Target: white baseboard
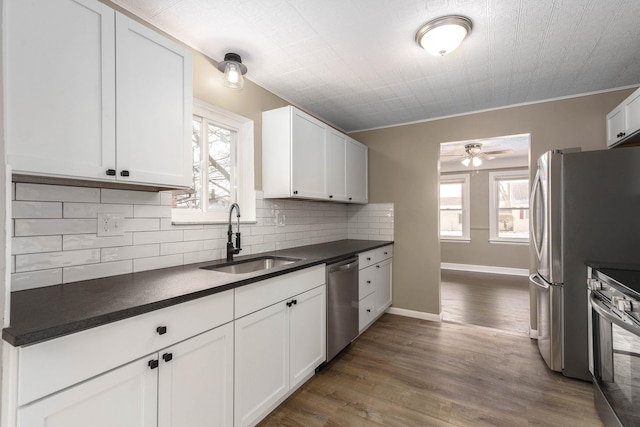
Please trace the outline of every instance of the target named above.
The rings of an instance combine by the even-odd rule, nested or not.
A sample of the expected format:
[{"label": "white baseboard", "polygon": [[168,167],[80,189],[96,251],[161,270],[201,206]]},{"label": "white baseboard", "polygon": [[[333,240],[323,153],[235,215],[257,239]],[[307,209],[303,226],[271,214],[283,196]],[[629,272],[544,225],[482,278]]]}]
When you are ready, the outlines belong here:
[{"label": "white baseboard", "polygon": [[492,266],[472,265],[468,264],[446,263],[442,262],[441,265],[441,269],[486,273],[501,274],[508,275],[523,276],[527,277],[530,274],[528,269],[513,268]]},{"label": "white baseboard", "polygon": [[425,320],[438,322],[442,322],[443,317],[442,313],[438,314],[417,311],[405,309],[394,307],[389,307],[386,311],[386,313]]}]

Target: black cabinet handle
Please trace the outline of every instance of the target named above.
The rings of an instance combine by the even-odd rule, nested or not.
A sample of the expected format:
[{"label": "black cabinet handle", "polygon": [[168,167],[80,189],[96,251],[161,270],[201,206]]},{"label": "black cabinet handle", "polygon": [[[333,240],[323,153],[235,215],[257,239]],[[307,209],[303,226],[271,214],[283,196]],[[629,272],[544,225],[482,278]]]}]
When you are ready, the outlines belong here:
[{"label": "black cabinet handle", "polygon": [[384,255],[388,255],[388,252],[384,252]]},{"label": "black cabinet handle", "polygon": [[371,309],[367,309],[366,311],[370,313],[371,311]]},{"label": "black cabinet handle", "polygon": [[292,302],[286,302],[287,307],[291,307],[292,306]]},{"label": "black cabinet handle", "polygon": [[156,328],[156,332],[160,335],[162,335],[166,333],[167,331],[167,327],[165,326],[160,326]]},{"label": "black cabinet handle", "polygon": [[369,257],[367,257],[367,261],[370,261],[372,259]]},{"label": "black cabinet handle", "polygon": [[380,268],[380,265],[376,265],[377,268]]},{"label": "black cabinet handle", "polygon": [[329,195],[329,199],[330,197],[332,200],[333,196],[334,195]]},{"label": "black cabinet handle", "polygon": [[372,282],[369,280],[367,280],[366,283],[369,284]]},{"label": "black cabinet handle", "polygon": [[120,173],[121,176],[124,177],[128,177],[130,175],[128,170],[122,170]]},{"label": "black cabinet handle", "polygon": [[298,194],[298,192],[299,191],[295,190],[294,189],[293,194]]},{"label": "black cabinet handle", "polygon": [[349,197],[348,200],[352,200],[352,197]]},{"label": "black cabinet handle", "polygon": [[155,360],[151,360],[148,362],[148,366],[151,368],[149,369],[156,369],[158,366],[159,365],[158,360],[154,359]]},{"label": "black cabinet handle", "polygon": [[297,300],[294,299],[292,302],[294,305],[297,305]]},{"label": "black cabinet handle", "polygon": [[106,175],[111,176],[115,176],[116,174],[116,170],[114,169],[107,169],[106,174]]},{"label": "black cabinet handle", "polygon": [[165,362],[167,362],[171,361],[173,357],[172,354],[173,353],[164,353],[162,357]]}]

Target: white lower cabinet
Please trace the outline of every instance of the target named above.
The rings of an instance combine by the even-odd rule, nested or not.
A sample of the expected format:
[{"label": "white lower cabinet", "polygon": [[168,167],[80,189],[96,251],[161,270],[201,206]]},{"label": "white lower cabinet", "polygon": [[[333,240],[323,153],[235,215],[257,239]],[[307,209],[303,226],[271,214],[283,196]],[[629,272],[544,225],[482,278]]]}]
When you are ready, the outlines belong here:
[{"label": "white lower cabinet", "polygon": [[184,426],[195,427],[218,426],[233,426],[233,325],[229,323],[116,369],[26,406],[18,409],[18,427],[113,427],[155,427]]},{"label": "white lower cabinet", "polygon": [[157,425],[157,395],[158,378],[157,373],[149,368],[147,359],[140,359],[88,381],[18,409],[17,422],[18,427],[128,427],[153,427]]},{"label": "white lower cabinet", "polygon": [[393,247],[391,245],[365,252],[359,254],[359,331],[361,333],[387,310],[391,306],[392,300],[392,263]]},{"label": "white lower cabinet", "polygon": [[313,374],[315,370],[326,358],[326,286],[323,285],[291,297],[236,320],[235,325],[235,427],[255,425],[287,396]]}]

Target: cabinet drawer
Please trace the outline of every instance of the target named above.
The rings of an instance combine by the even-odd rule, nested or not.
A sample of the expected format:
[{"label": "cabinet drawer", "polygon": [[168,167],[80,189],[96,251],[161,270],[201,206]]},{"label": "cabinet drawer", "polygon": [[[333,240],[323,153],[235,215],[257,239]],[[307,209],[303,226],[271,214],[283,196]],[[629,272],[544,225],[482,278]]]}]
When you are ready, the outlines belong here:
[{"label": "cabinet drawer", "polygon": [[325,283],[326,277],[326,265],[322,264],[314,267],[312,267],[262,281],[239,287],[235,289],[235,318],[239,318],[293,296],[307,291]]},{"label": "cabinet drawer", "polygon": [[391,245],[376,249],[376,262],[380,262],[393,256],[393,247],[394,246]]},{"label": "cabinet drawer", "polygon": [[369,325],[373,321],[376,315],[375,296],[375,292],[362,299],[359,303],[359,331],[362,332],[368,324]]},{"label": "cabinet drawer", "polygon": [[[20,364],[18,372],[18,405],[22,405],[126,363],[233,320],[233,291],[229,290],[127,319],[18,349]],[[156,329],[162,326],[166,327],[166,333],[160,335]]]},{"label": "cabinet drawer", "polygon": [[359,271],[359,300],[361,300],[375,291],[375,275],[376,271],[374,265],[363,269]]},{"label": "cabinet drawer", "polygon": [[358,253],[359,261],[359,269],[363,269],[371,265],[375,264],[376,260],[376,250],[371,250],[369,251],[363,252],[359,254]]}]

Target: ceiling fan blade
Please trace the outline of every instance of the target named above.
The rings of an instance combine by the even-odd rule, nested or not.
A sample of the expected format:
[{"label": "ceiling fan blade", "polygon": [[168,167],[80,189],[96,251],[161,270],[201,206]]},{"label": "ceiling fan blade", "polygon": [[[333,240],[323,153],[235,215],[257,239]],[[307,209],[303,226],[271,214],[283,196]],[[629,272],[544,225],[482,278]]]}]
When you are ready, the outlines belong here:
[{"label": "ceiling fan blade", "polygon": [[514,151],[511,149],[507,149],[503,150],[489,151],[483,152],[483,154],[487,155],[491,155],[504,154],[511,153]]}]

